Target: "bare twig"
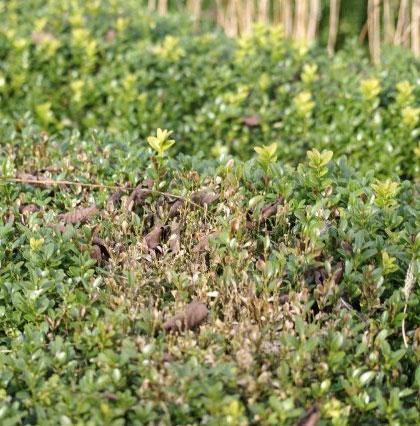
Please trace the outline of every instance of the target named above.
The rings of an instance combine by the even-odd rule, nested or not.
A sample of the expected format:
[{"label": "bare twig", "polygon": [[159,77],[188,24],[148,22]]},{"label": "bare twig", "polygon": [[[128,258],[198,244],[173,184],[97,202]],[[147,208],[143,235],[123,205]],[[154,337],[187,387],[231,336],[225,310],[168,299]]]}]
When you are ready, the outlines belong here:
[{"label": "bare twig", "polygon": [[[31,184],[49,186],[56,185],[75,186],[91,188],[104,189],[121,190],[125,191],[134,190],[136,187],[126,187],[122,186],[108,185],[92,183],[85,183],[81,182],[64,180],[42,179],[29,179],[22,178],[6,177],[0,176],[0,181],[12,183],[16,183]],[[174,198],[182,200],[190,204],[200,208],[204,210],[203,206],[200,205],[185,197],[174,194],[168,192],[164,192],[153,189],[149,191],[156,194]]]}]

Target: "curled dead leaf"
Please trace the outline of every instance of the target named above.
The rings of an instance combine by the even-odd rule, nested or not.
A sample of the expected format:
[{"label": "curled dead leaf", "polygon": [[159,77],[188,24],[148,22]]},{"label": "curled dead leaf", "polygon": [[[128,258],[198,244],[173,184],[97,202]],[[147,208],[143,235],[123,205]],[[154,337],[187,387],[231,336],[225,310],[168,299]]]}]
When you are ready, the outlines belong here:
[{"label": "curled dead leaf", "polygon": [[254,114],[246,117],[243,119],[244,124],[248,127],[258,127],[261,123],[261,117],[258,115]]},{"label": "curled dead leaf", "polygon": [[349,256],[353,253],[353,249],[352,244],[346,241],[342,241],[341,244],[342,249],[344,250],[345,254]]},{"label": "curled dead leaf", "polygon": [[37,205],[33,203],[28,203],[30,204],[22,204],[19,208],[19,212],[23,215],[29,215],[37,212],[40,211],[40,207]]},{"label": "curled dead leaf", "polygon": [[261,221],[265,221],[276,214],[279,206],[284,204],[284,199],[283,197],[279,197],[276,201],[266,206],[261,210],[260,219]]},{"label": "curled dead leaf", "polygon": [[202,303],[196,302],[192,302],[186,306],[184,312],[179,313],[164,323],[163,327],[164,331],[169,332],[178,332],[194,328],[198,326],[207,318],[208,314],[208,310],[206,306]]},{"label": "curled dead leaf", "polygon": [[181,199],[177,199],[171,206],[169,210],[169,218],[172,219],[178,216],[179,216],[180,212],[184,205],[184,201]]},{"label": "curled dead leaf", "polygon": [[198,242],[194,248],[193,247],[193,252],[198,253],[203,253],[208,251],[210,247],[209,244],[209,240],[218,236],[220,232],[214,231],[211,234],[202,236],[198,241]]},{"label": "curled dead leaf", "polygon": [[100,247],[96,245],[92,245],[90,252],[91,258],[96,261],[97,264],[100,264],[102,261],[102,253]]},{"label": "curled dead leaf", "polygon": [[344,263],[340,261],[335,265],[333,273],[333,278],[336,284],[339,284],[343,278],[344,274]]},{"label": "curled dead leaf", "polygon": [[135,207],[142,204],[149,195],[151,194],[154,182],[153,180],[147,179],[135,188],[129,197],[126,204],[126,208],[130,211]]},{"label": "curled dead leaf", "polygon": [[240,230],[242,223],[242,219],[238,217],[237,217],[233,219],[230,224],[230,231],[232,235],[236,234]]},{"label": "curled dead leaf", "polygon": [[289,296],[286,294],[282,295],[280,295],[279,298],[279,303],[282,305],[288,302],[289,300]]},{"label": "curled dead leaf", "polygon": [[96,205],[84,208],[79,208],[72,211],[58,216],[60,220],[66,224],[71,224],[84,223],[96,215],[98,212]]},{"label": "curled dead leaf", "polygon": [[41,45],[47,42],[53,41],[55,39],[53,34],[49,32],[45,31],[34,31],[31,36],[33,43],[37,45]]},{"label": "curled dead leaf", "polygon": [[297,426],[316,426],[318,423],[320,419],[320,413],[317,407],[312,407],[305,415],[297,424]]},{"label": "curled dead leaf", "polygon": [[117,35],[116,31],[111,29],[107,31],[104,38],[107,43],[112,43],[115,39]]},{"label": "curled dead leaf", "polygon": [[170,236],[168,242],[170,249],[173,253],[177,253],[180,249],[180,223],[173,221],[170,227]]},{"label": "curled dead leaf", "polygon": [[163,234],[164,227],[163,226],[159,224],[154,227],[145,237],[145,241],[147,246],[149,250],[153,250],[157,248],[159,245],[161,241]]},{"label": "curled dead leaf", "polygon": [[209,244],[208,237],[207,235],[203,235],[205,236],[201,237],[196,245],[193,249],[193,252],[198,253],[200,253],[205,252],[209,250]]},{"label": "curled dead leaf", "polygon": [[117,204],[119,204],[124,193],[122,190],[117,190],[116,192],[112,193],[109,197],[107,201],[107,209],[110,210],[114,209]]},{"label": "curled dead leaf", "polygon": [[101,260],[104,261],[108,261],[110,257],[110,253],[105,241],[100,238],[96,236],[95,235],[92,239],[92,247],[99,247],[101,255]]},{"label": "curled dead leaf", "polygon": [[202,190],[200,191],[194,192],[191,196],[191,201],[201,206],[209,205],[213,203],[218,200],[219,196],[214,192],[209,190]]}]

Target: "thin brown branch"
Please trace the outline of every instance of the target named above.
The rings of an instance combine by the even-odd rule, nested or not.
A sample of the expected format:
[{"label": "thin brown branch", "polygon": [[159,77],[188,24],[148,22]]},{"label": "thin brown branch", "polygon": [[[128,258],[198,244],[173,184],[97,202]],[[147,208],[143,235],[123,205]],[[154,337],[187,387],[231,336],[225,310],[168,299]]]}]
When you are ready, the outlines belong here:
[{"label": "thin brown branch", "polygon": [[[7,183],[17,183],[38,185],[49,186],[59,185],[84,187],[88,188],[105,189],[128,191],[136,189],[134,187],[119,186],[111,185],[107,185],[95,183],[89,183],[65,180],[45,179],[37,179],[8,177],[0,176],[0,181]],[[185,197],[170,193],[151,189],[150,192],[156,194],[174,198],[182,200],[190,204],[203,209],[203,207],[189,199]]]}]

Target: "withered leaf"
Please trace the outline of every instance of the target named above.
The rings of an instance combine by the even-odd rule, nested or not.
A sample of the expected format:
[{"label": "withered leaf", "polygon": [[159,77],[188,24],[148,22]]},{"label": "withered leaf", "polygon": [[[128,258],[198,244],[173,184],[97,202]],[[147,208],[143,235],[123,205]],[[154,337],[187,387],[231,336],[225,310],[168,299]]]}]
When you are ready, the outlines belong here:
[{"label": "withered leaf", "polygon": [[194,192],[191,196],[191,200],[195,203],[201,206],[209,205],[215,202],[219,197],[215,192],[208,190],[202,190],[200,191]]},{"label": "withered leaf", "polygon": [[279,197],[276,201],[266,206],[261,210],[261,214],[260,217],[261,221],[265,221],[269,218],[276,214],[277,212],[278,207],[284,203],[284,199],[283,197]]},{"label": "withered leaf", "polygon": [[173,253],[177,253],[180,249],[180,223],[173,221],[170,227],[170,236],[168,242],[170,249]]},{"label": "withered leaf", "polygon": [[153,180],[147,179],[135,188],[128,198],[126,208],[131,211],[135,207],[142,204],[152,191],[153,185],[154,184]]},{"label": "withered leaf", "polygon": [[208,316],[208,310],[206,306],[202,303],[196,302],[192,302],[186,306],[184,312],[179,313],[164,323],[163,328],[166,332],[178,332],[194,328],[201,324]]},{"label": "withered leaf", "polygon": [[184,205],[184,201],[181,199],[177,199],[171,206],[169,210],[169,218],[172,219],[176,217],[180,214],[180,212]]},{"label": "withered leaf", "polygon": [[335,266],[333,274],[334,282],[337,284],[339,284],[343,278],[344,274],[344,266],[343,262],[339,261]]},{"label": "withered leaf", "polygon": [[261,123],[261,118],[260,116],[255,114],[255,115],[248,116],[243,119],[244,124],[248,127],[258,127]]},{"label": "withered leaf", "polygon": [[101,257],[103,259],[101,260],[108,261],[110,257],[110,253],[106,244],[105,241],[100,238],[96,236],[95,235],[92,239],[92,246],[96,246],[99,247],[101,253]]},{"label": "withered leaf", "polygon": [[288,302],[289,300],[289,296],[286,294],[282,295],[280,295],[279,298],[279,303],[282,305]]},{"label": "withered leaf", "polygon": [[112,193],[109,197],[107,201],[107,209],[110,210],[114,208],[116,204],[118,204],[121,200],[122,197],[124,193],[122,190],[117,190],[116,192]]},{"label": "withered leaf", "polygon": [[346,255],[350,256],[352,254],[353,250],[352,244],[346,241],[342,241],[341,244],[341,246],[344,251]]},{"label": "withered leaf", "polygon": [[84,208],[79,208],[72,211],[58,216],[61,221],[67,224],[71,224],[84,223],[96,215],[98,212],[96,205]]},{"label": "withered leaf", "polygon": [[319,420],[320,420],[320,413],[317,407],[312,407],[306,414],[297,424],[297,426],[315,426],[317,425]]},{"label": "withered leaf", "polygon": [[201,237],[196,245],[193,249],[193,252],[197,253],[201,253],[205,252],[209,250],[209,244],[208,237],[209,236],[205,235]]},{"label": "withered leaf", "polygon": [[107,31],[104,38],[107,43],[111,43],[115,40],[116,36],[117,35],[115,30],[110,29],[110,30]]},{"label": "withered leaf", "polygon": [[156,249],[159,245],[161,241],[163,233],[164,227],[159,224],[154,227],[145,237],[145,239],[147,246],[150,250],[152,250]]},{"label": "withered leaf", "polygon": [[100,247],[97,245],[92,245],[90,252],[91,256],[92,259],[96,261],[97,264],[100,264],[102,261],[102,253]]},{"label": "withered leaf", "polygon": [[41,45],[47,42],[54,40],[54,36],[52,33],[45,31],[34,31],[31,36],[33,43],[37,45]]},{"label": "withered leaf", "polygon": [[162,357],[162,361],[165,363],[173,361],[174,358],[172,354],[168,352],[164,352]]},{"label": "withered leaf", "polygon": [[202,253],[208,251],[210,247],[209,244],[209,240],[216,237],[220,234],[218,231],[214,231],[209,234],[210,235],[205,235],[201,237],[198,241],[197,245],[193,248],[193,252],[198,253]]},{"label": "withered leaf", "polygon": [[28,215],[39,211],[40,209],[41,208],[37,205],[33,203],[29,203],[27,204],[22,204],[19,208],[19,212],[23,215]]}]

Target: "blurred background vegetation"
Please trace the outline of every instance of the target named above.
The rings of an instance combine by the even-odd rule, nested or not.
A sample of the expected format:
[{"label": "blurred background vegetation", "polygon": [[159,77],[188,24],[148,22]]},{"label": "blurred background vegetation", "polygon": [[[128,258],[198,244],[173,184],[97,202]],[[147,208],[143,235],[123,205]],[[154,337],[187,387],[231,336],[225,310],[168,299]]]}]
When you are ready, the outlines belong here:
[{"label": "blurred background vegetation", "polygon": [[368,44],[373,61],[377,64],[380,60],[380,49],[382,43],[411,48],[416,56],[420,56],[420,0],[231,0],[147,0],[148,10],[156,10],[163,15],[171,11],[178,11],[184,8],[190,11],[198,24],[209,21],[221,26],[228,35],[233,36],[249,32],[253,22],[274,23],[281,23],[287,36],[301,42],[312,44],[316,42],[327,45],[331,55],[348,37],[358,37],[360,42]]}]

